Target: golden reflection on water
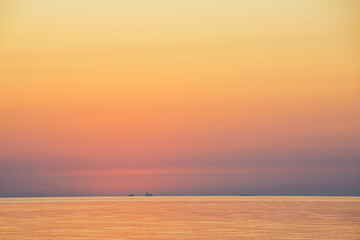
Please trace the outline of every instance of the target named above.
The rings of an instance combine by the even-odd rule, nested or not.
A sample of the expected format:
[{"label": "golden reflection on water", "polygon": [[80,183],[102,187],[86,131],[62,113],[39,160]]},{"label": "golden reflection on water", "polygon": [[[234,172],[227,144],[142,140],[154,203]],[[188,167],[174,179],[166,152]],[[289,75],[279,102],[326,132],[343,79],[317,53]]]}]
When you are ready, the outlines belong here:
[{"label": "golden reflection on water", "polygon": [[263,197],[254,197],[82,197],[60,198],[0,198],[0,240],[26,239],[65,239],[210,239],[355,239],[360,239],[360,197]]}]

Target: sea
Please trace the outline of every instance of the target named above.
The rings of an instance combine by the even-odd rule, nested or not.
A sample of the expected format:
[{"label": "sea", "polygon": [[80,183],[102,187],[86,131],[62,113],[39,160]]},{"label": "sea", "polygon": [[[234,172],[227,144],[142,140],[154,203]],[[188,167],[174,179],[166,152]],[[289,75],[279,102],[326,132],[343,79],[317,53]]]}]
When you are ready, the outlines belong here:
[{"label": "sea", "polygon": [[325,240],[334,239],[344,240],[348,239],[355,240],[360,240],[360,197],[322,197],[248,196],[203,196],[199,197],[191,196],[186,197],[182,196],[140,197],[65,197],[43,198],[0,198],[0,240],[57,240],[94,239],[98,240],[133,239],[241,239],[249,240],[270,239],[302,240],[307,239]]}]

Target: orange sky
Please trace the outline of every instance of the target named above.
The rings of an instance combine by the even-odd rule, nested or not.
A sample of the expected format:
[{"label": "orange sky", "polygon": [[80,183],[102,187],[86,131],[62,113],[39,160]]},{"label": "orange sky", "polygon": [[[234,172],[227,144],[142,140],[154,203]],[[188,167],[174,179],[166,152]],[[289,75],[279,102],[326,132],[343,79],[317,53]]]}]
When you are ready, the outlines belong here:
[{"label": "orange sky", "polygon": [[356,0],[282,1],[259,0],[251,1],[225,0],[144,1],[86,0],[67,1],[53,0],[0,0],[0,196],[85,195],[104,195],[152,192],[156,194],[236,194],[247,192],[259,194],[359,194],[360,170],[360,34],[360,4]]}]

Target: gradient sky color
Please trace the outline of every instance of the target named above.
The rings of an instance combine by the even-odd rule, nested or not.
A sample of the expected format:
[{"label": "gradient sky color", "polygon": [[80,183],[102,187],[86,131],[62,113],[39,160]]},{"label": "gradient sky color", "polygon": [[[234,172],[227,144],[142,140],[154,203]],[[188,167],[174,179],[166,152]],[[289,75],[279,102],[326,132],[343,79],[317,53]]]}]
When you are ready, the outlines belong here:
[{"label": "gradient sky color", "polygon": [[119,0],[77,0],[73,1],[53,0],[0,0],[0,196],[122,195],[131,193],[140,194],[147,192],[172,195],[236,195],[242,193],[281,195],[360,195],[360,28],[359,1],[351,0],[286,1],[196,0]]}]

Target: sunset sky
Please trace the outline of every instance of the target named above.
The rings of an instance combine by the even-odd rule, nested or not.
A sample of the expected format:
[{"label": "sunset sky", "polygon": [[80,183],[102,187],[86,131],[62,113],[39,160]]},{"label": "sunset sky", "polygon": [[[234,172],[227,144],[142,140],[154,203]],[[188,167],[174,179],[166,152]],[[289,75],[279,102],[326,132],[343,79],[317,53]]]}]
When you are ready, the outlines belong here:
[{"label": "sunset sky", "polygon": [[133,193],[142,195],[146,192],[171,195],[237,195],[243,193],[263,195],[360,195],[360,0],[311,0],[297,1],[275,0],[152,0],[0,0],[0,197],[9,196],[125,195]]}]

